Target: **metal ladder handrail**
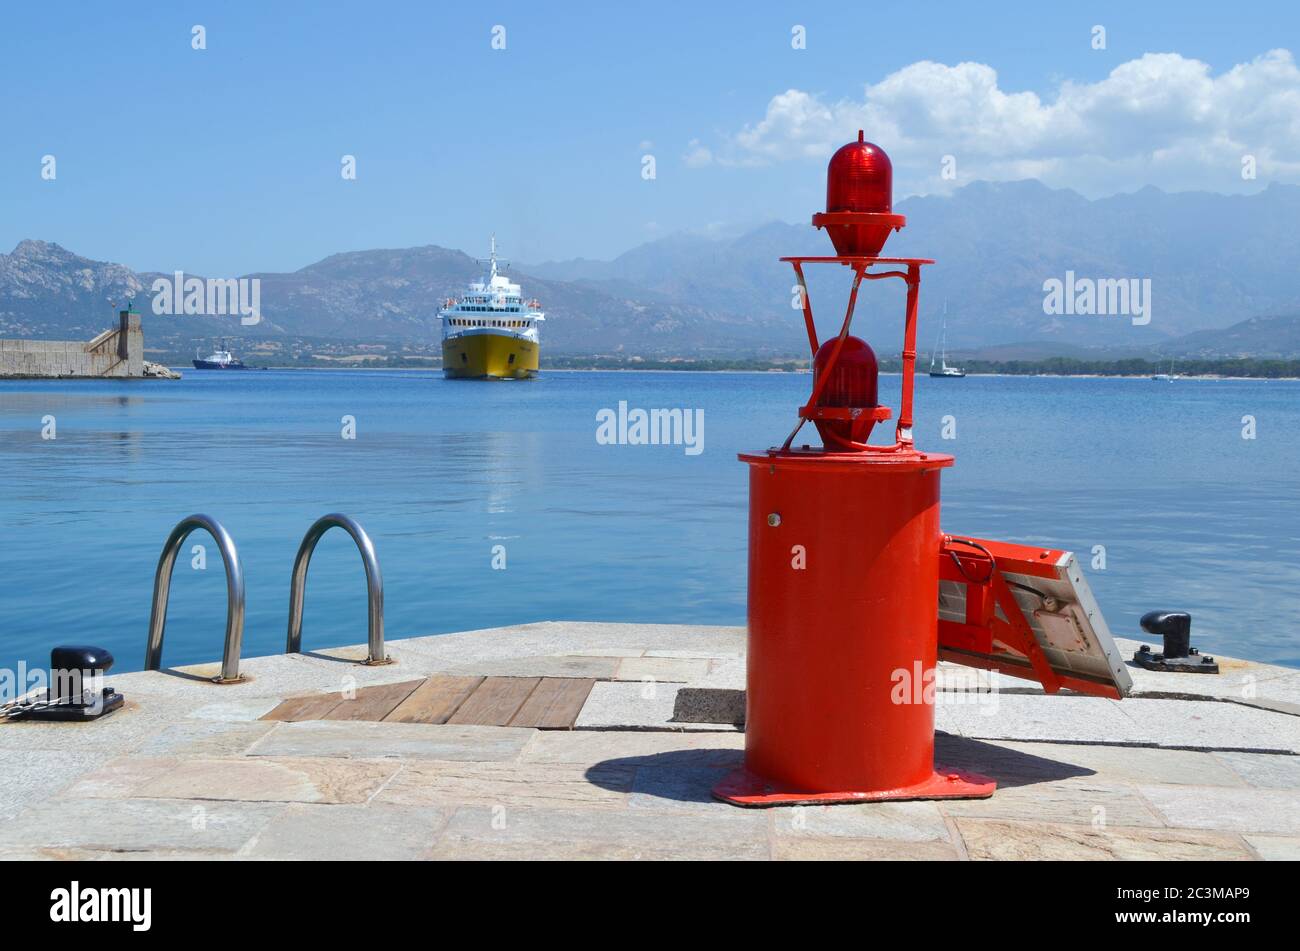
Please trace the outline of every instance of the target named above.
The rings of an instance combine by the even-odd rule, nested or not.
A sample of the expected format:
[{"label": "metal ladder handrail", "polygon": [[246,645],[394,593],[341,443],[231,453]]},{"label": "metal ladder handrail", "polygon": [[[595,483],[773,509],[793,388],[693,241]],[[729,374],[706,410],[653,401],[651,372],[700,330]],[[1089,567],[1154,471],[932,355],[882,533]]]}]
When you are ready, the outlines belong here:
[{"label": "metal ladder handrail", "polygon": [[194,514],[184,519],[175,526],[165,543],[157,565],[145,661],[145,670],[161,670],[161,657],[172,573],[181,545],[194,530],[202,528],[212,536],[221,553],[227,581],[227,615],[221,674],[215,681],[219,683],[240,682],[239,666],[245,611],[245,591],[242,569],[233,539],[219,522],[205,514]]},{"label": "metal ladder handrail", "polygon": [[363,528],[354,519],[340,513],[332,513],[319,518],[307,531],[297,553],[292,572],[286,653],[300,653],[306,577],[310,559],[319,540],[328,529],[335,526],[342,528],[352,537],[362,557],[368,588],[368,655],[364,663],[368,665],[390,664],[391,660],[385,653],[383,626],[383,590],[382,579],[373,543]]}]

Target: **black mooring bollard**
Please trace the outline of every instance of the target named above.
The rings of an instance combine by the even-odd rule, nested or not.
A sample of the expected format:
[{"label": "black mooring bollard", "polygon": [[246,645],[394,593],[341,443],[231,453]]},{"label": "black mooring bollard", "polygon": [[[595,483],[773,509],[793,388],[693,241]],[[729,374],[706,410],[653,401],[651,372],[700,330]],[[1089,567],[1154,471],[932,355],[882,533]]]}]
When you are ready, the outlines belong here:
[{"label": "black mooring bollard", "polygon": [[1163,638],[1163,651],[1159,653],[1152,652],[1149,646],[1143,645],[1135,654],[1132,661],[1139,666],[1153,671],[1219,674],[1219,668],[1213,657],[1200,655],[1198,650],[1190,645],[1191,616],[1185,612],[1153,611],[1142,616],[1140,623],[1143,631]]}]

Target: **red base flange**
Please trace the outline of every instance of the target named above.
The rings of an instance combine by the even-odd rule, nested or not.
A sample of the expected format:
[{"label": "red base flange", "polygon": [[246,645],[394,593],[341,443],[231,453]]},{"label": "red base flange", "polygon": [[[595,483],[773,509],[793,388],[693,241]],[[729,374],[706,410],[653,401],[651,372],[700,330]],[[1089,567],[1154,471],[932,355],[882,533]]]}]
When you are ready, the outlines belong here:
[{"label": "red base flange", "polygon": [[920,783],[900,788],[864,791],[807,792],[773,783],[742,768],[732,771],[712,789],[714,798],[742,807],[757,808],[811,804],[831,804],[882,801],[947,799],[978,799],[992,797],[997,782],[981,775],[936,767],[936,772]]}]

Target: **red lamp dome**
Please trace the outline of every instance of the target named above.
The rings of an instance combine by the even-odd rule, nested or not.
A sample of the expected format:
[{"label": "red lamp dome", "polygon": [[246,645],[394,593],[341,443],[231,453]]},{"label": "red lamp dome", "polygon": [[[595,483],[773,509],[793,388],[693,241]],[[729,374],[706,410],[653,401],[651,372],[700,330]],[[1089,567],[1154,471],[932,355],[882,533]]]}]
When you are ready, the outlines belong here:
[{"label": "red lamp dome", "polygon": [[[817,400],[818,407],[848,408],[866,411],[843,419],[816,419],[815,423],[827,447],[834,445],[834,437],[859,443],[865,442],[876,420],[873,412],[878,404],[878,362],[873,350],[864,340],[851,335],[846,337],[825,384]],[[838,338],[832,336],[818,350],[813,361],[814,387],[818,383],[838,343]]]},{"label": "red lamp dome", "polygon": [[827,173],[826,212],[890,213],[892,209],[892,164],[886,153],[878,146],[864,140],[864,134],[860,129],[858,141],[843,146],[831,157]]},{"label": "red lamp dome", "polygon": [[813,216],[813,226],[826,229],[839,256],[878,256],[891,231],[904,227],[905,217],[892,214],[892,163],[882,148],[865,140],[864,132],[860,129],[858,140],[841,147],[831,158],[827,172],[827,200],[825,212]]}]

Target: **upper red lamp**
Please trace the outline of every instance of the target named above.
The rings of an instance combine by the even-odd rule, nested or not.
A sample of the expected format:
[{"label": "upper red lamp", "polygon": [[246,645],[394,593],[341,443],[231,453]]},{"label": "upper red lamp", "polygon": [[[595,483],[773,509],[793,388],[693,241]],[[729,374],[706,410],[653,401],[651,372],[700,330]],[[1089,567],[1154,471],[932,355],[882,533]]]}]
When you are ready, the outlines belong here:
[{"label": "upper red lamp", "polygon": [[826,229],[839,256],[874,256],[879,254],[891,232],[905,226],[905,216],[892,214],[892,163],[882,148],[864,140],[864,133],[860,129],[858,140],[841,147],[832,157],[828,166],[826,211],[813,216],[812,225]]}]

